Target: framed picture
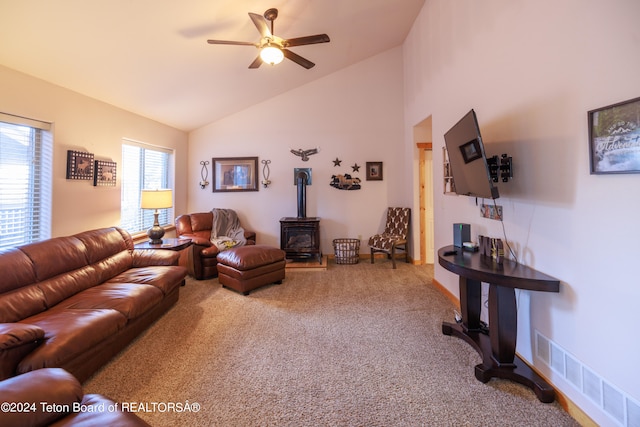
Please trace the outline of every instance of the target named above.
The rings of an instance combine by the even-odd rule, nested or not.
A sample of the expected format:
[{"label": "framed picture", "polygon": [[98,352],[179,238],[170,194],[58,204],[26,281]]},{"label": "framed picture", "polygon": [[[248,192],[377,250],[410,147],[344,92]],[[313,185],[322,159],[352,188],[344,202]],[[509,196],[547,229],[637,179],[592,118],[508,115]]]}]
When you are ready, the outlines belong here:
[{"label": "framed picture", "polygon": [[89,180],[93,179],[94,173],[94,155],[91,153],[75,151],[76,150],[67,150],[67,164],[66,179],[81,180]]},{"label": "framed picture", "polygon": [[97,160],[96,159],[95,163],[94,186],[116,186],[116,162]]},{"label": "framed picture", "polygon": [[213,180],[213,192],[255,191],[259,190],[257,173],[258,157],[240,157],[236,158],[212,158]]},{"label": "framed picture", "polygon": [[366,162],[366,180],[370,181],[373,180],[383,180],[383,162]]},{"label": "framed picture", "polygon": [[640,173],[640,97],[594,110],[588,112],[589,136],[590,170],[592,174]]}]

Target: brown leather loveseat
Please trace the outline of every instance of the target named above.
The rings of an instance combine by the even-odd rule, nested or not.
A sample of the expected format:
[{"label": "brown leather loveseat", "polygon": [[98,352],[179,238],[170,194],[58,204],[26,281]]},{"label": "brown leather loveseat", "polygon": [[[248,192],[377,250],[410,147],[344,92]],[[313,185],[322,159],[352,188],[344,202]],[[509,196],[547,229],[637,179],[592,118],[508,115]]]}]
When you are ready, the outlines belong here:
[{"label": "brown leather loveseat", "polygon": [[116,426],[123,427],[146,426],[150,425],[133,413],[121,410],[123,405],[99,394],[84,394],[81,385],[77,379],[61,368],[43,368],[0,381],[0,394],[3,406],[0,412],[0,425],[8,427],[29,426],[37,427],[53,425],[57,427],[68,426]]},{"label": "brown leather loveseat", "polygon": [[61,367],[83,382],[121,350],[178,300],[180,285],[185,284],[186,268],[176,265],[180,254],[172,251],[135,249],[130,235],[124,230],[114,227],[89,231],[66,237],[59,237],[0,252],[0,379],[46,367]]},{"label": "brown leather loveseat", "polygon": [[[213,212],[205,212],[203,213],[195,213],[178,216],[175,221],[176,229],[176,234],[181,238],[190,238],[193,244],[181,259],[180,264],[185,266],[189,269],[189,273],[198,280],[210,279],[218,276],[217,267],[217,256],[220,252],[218,248],[210,242],[214,216]],[[256,233],[254,232],[245,230],[244,235],[247,245],[256,244]]]}]

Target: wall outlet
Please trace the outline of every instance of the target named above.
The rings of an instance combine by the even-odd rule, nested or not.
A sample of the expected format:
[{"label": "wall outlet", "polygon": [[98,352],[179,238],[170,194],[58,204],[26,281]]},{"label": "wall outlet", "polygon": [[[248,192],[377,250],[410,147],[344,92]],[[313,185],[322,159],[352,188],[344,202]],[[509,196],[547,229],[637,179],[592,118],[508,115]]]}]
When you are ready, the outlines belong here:
[{"label": "wall outlet", "polygon": [[489,205],[483,203],[480,207],[480,212],[482,217],[502,221],[503,217],[503,211],[502,206],[498,205]]}]

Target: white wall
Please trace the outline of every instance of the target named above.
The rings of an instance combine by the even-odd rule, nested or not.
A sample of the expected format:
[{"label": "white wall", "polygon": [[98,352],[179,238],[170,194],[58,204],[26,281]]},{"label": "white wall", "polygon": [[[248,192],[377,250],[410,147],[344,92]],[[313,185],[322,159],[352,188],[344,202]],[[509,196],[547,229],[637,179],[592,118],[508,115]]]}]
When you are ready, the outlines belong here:
[{"label": "white wall", "polygon": [[[427,0],[404,46],[406,130],[431,115],[433,126],[436,236],[436,248],[451,244],[452,222],[470,222],[473,236],[481,234],[502,237],[501,223],[481,218],[473,198],[443,195],[441,190],[443,134],[470,109],[475,108],[488,155],[507,153],[514,157],[514,181],[499,186],[507,236],[522,263],[562,280],[560,294],[520,292],[518,352],[554,382],[567,395],[599,422],[611,423],[592,403],[534,357],[534,330],[538,330],[619,391],[640,402],[640,369],[637,364],[640,342],[635,331],[640,290],[636,272],[640,175],[589,175],[587,111],[640,96],[639,3],[635,0],[578,0],[530,2],[505,0],[472,1]],[[457,277],[436,265],[435,279],[458,295]]]},{"label": "white wall", "polygon": [[[324,253],[333,253],[332,240],[340,237],[362,238],[360,250],[365,253],[369,250],[365,239],[381,229],[387,206],[405,204],[397,188],[406,188],[410,193],[410,182],[404,182],[403,143],[402,54],[400,48],[396,48],[192,132],[189,137],[188,212],[208,211],[214,208],[233,208],[238,212],[243,226],[258,232],[258,243],[280,247],[280,218],[297,216],[296,189],[294,182],[294,167],[312,168],[312,185],[307,188],[307,216],[321,218],[321,248]],[[201,180],[199,161],[211,161],[212,157],[236,157],[254,156],[271,160],[271,185],[256,192],[226,193],[213,193],[211,184],[203,191],[197,184]],[[361,190],[337,190],[329,185],[332,175],[346,173],[361,179]],[[365,167],[366,161],[383,161],[384,181],[366,181]],[[290,153],[289,149],[307,149],[320,146],[320,152],[305,162]],[[358,173],[352,171],[353,164],[361,165]],[[337,158],[343,162],[336,168],[333,161]],[[209,164],[209,181],[213,181]],[[263,167],[260,163],[260,181]]]},{"label": "white wall", "polygon": [[122,143],[124,137],[161,146],[175,150],[175,163],[176,173],[174,198],[176,211],[184,211],[186,204],[186,187],[187,134],[181,131],[60,87],[4,67],[0,65],[0,112],[16,115],[53,123],[53,139],[52,222],[51,229],[53,237],[68,235],[90,229],[120,225],[120,180],[118,174],[116,187],[94,187],[92,181],[85,180],[77,181],[66,179],[66,168],[67,150],[78,150],[93,153],[96,160],[116,161],[120,174]]}]

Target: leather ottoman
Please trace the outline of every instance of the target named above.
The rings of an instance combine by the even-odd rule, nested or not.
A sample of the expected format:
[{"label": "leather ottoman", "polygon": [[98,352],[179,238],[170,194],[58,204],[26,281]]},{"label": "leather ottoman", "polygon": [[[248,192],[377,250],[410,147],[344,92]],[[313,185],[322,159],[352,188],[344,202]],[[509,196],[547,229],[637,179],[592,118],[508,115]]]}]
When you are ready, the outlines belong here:
[{"label": "leather ottoman", "polygon": [[238,247],[221,252],[217,257],[218,281],[224,286],[246,295],[256,288],[270,284],[280,284],[285,277],[285,251],[265,245],[252,245]]}]

